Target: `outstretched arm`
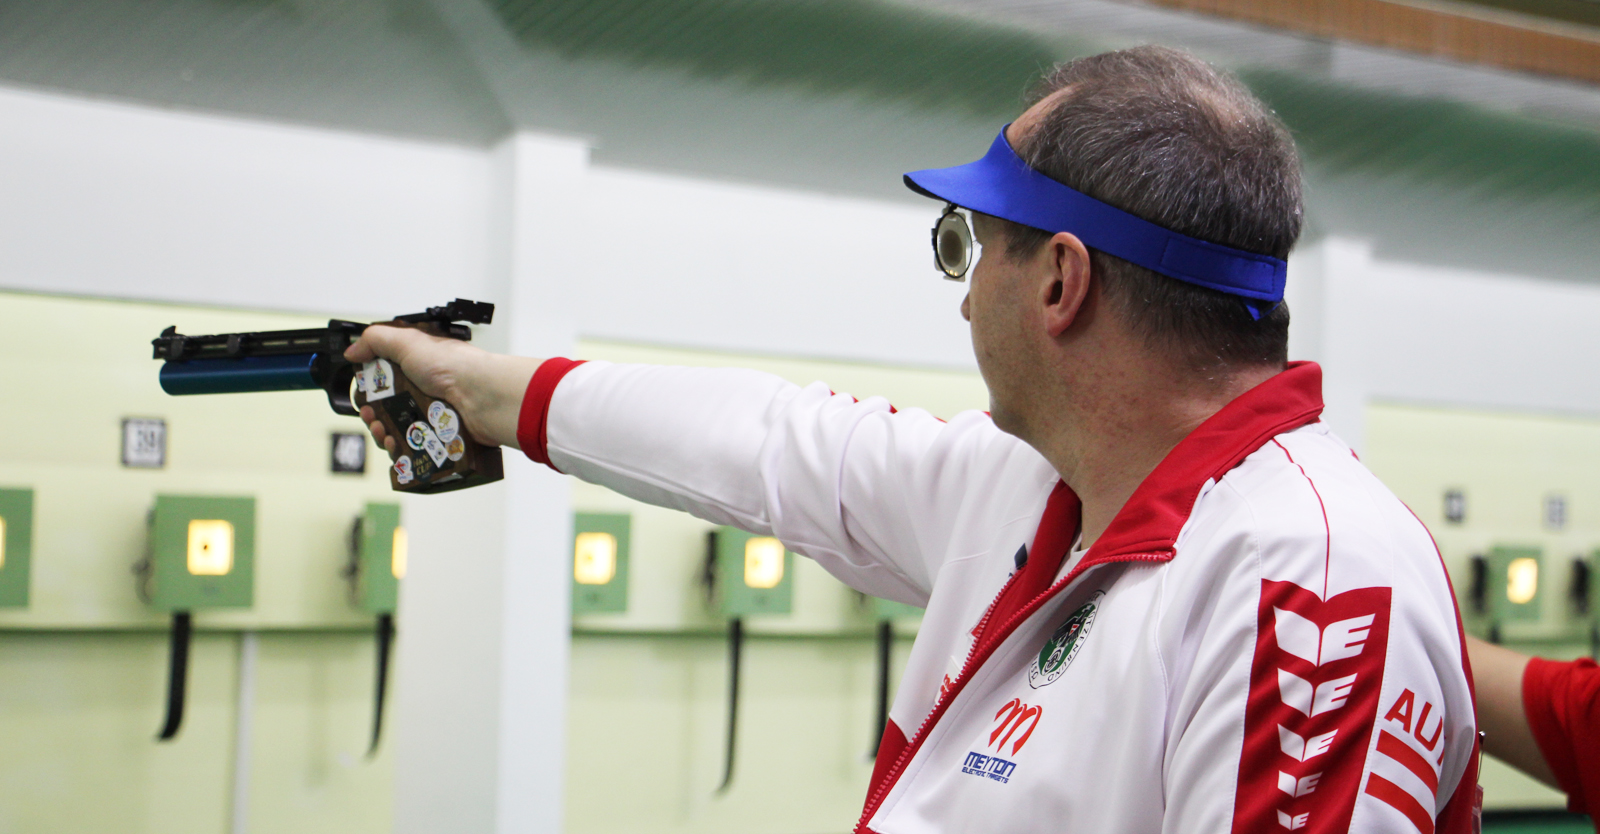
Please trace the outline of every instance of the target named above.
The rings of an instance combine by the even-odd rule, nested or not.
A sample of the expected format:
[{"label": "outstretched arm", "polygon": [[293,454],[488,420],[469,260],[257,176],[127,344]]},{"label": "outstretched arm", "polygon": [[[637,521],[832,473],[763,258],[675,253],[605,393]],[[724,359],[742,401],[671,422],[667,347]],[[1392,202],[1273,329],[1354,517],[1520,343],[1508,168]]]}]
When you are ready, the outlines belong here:
[{"label": "outstretched arm", "polygon": [[[923,605],[947,553],[948,530],[962,512],[983,501],[1013,503],[1017,492],[1042,498],[1057,477],[1034,451],[996,430],[986,415],[970,411],[947,424],[916,408],[898,412],[879,397],[860,402],[817,382],[803,388],[773,376],[752,371],[546,361],[492,354],[467,344],[401,328],[371,326],[345,356],[355,362],[379,356],[395,363],[422,391],[453,403],[471,435],[482,442],[514,447],[562,472],[648,503],[683,510],[705,520],[775,536],[860,591]],[[397,442],[373,422],[372,433],[391,453]]]},{"label": "outstretched arm", "polygon": [[1523,677],[1530,658],[1517,652],[1467,636],[1467,643],[1475,682],[1479,727],[1485,734],[1485,751],[1553,788],[1560,788],[1531,731],[1523,700]]},{"label": "outstretched arm", "polygon": [[[482,443],[519,448],[517,426],[524,395],[542,360],[490,353],[463,341],[435,337],[414,329],[373,325],[344,354],[352,362],[367,362],[379,356],[399,364],[408,378],[429,395],[447,400],[457,408],[468,432]],[[373,434],[392,455],[397,439],[388,437],[369,406],[361,411]]]}]

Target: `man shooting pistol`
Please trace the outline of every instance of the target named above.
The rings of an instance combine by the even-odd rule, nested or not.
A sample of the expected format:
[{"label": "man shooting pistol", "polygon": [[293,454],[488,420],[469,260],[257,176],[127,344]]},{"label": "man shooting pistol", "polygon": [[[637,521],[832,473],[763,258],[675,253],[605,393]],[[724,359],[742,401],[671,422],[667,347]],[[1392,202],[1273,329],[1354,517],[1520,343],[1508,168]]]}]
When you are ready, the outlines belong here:
[{"label": "man shooting pistol", "polygon": [[[499,446],[479,443],[453,403],[425,394],[391,362],[379,357],[359,364],[346,358],[345,351],[366,331],[367,324],[334,319],[326,328],[186,336],[169,327],[153,341],[153,358],[165,361],[160,373],[160,386],[171,395],[324,389],[333,411],[381,424],[394,442],[387,445],[391,456],[390,479],[394,490],[418,493],[445,492],[500,480],[504,476]],[[470,324],[490,324],[495,306],[490,303],[457,299],[449,304],[384,322],[387,326],[414,329],[446,340],[471,341]]]}]

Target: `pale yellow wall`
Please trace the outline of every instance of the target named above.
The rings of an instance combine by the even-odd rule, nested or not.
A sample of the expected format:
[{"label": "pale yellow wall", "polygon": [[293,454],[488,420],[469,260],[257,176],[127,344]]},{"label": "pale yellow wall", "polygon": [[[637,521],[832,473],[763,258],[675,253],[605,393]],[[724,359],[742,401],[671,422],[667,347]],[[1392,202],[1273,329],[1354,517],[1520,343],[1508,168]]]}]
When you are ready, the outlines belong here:
[{"label": "pale yellow wall", "polygon": [[[722,776],[726,705],[726,645],[721,639],[697,637],[583,635],[574,638],[569,723],[567,830],[571,832],[766,832],[792,834],[850,831],[861,808],[872,766],[868,758],[875,712],[873,647],[870,638],[845,639],[774,637],[749,639],[745,647],[737,773],[726,795],[714,794]],[[895,657],[903,665],[910,644],[902,639]]]},{"label": "pale yellow wall", "polygon": [[[35,489],[32,601],[28,610],[0,610],[0,834],[65,831],[170,834],[227,832],[231,808],[240,628],[260,629],[248,818],[253,832],[382,832],[390,829],[391,764],[386,751],[368,761],[374,658],[371,618],[349,608],[339,576],[347,527],[367,500],[390,500],[381,457],[374,455],[364,478],[328,474],[329,432],[360,430],[359,421],[332,414],[320,392],[177,398],[161,393],[149,341],[170,323],[191,333],[321,326],[326,318],[0,293],[0,389],[5,391],[0,434],[12,439],[0,460],[0,485]],[[137,600],[130,568],[144,549],[145,517],[156,492],[254,495],[258,503],[255,604],[249,611],[197,613],[186,718],[178,739],[158,745],[167,665],[167,617]],[[128,415],[167,418],[170,464],[163,470],[131,470],[120,467],[120,419]]]},{"label": "pale yellow wall", "polygon": [[[317,326],[318,318],[0,293],[0,365],[11,408],[0,410],[0,431],[21,440],[0,461],[0,485],[37,489],[33,605],[27,612],[0,612],[0,831],[223,832],[229,822],[240,629],[260,629],[250,801],[252,831],[388,831],[393,787],[387,750],[367,761],[373,651],[369,619],[348,609],[338,577],[346,526],[364,501],[390,498],[376,454],[364,479],[327,474],[327,433],[357,428],[355,421],[332,414],[319,392],[172,399],[159,391],[148,341],[168,323],[190,332]],[[646,507],[595,487],[574,484],[576,509],[630,512],[634,519],[630,612],[578,618],[572,652],[567,818],[572,832],[814,832],[847,830],[854,823],[870,771],[874,673],[871,620],[857,596],[807,560],[796,561],[794,615],[752,619],[746,651],[738,771],[731,791],[718,797],[725,723],[726,651],[721,622],[706,611],[696,580],[708,525],[679,513]],[[1366,461],[1430,524],[1458,578],[1466,555],[1495,541],[1536,542],[1558,556],[1600,544],[1600,422],[1384,405],[1370,408]],[[166,666],[165,619],[137,602],[128,568],[142,551],[144,514],[157,491],[257,495],[259,528],[255,609],[199,616],[188,717],[176,743],[155,744]],[[759,368],[804,384],[817,379],[862,398],[878,395],[943,416],[987,405],[977,374],[671,350],[593,341],[580,344],[580,358]],[[159,472],[123,470],[118,463],[118,420],[124,416],[165,416],[171,433],[170,466]],[[1554,805],[1559,798],[1490,762],[1485,775],[1489,805]],[[1559,535],[1539,528],[1539,500],[1552,488],[1568,495],[1571,526]],[[1553,621],[1526,630],[1530,650],[1569,657],[1581,647],[1557,641],[1566,625]],[[1471,515],[1460,529],[1442,523],[1441,494],[1449,486],[1467,490]],[[900,622],[897,669],[917,623]]]},{"label": "pale yellow wall", "polygon": [[[1565,604],[1571,557],[1600,547],[1600,420],[1556,416],[1473,411],[1398,404],[1374,404],[1367,409],[1367,449],[1363,460],[1429,527],[1438,542],[1461,600],[1469,630],[1483,636],[1488,625],[1466,607],[1469,558],[1497,544],[1540,546],[1544,548],[1546,609],[1543,622],[1506,624],[1503,630],[1508,646],[1529,653],[1565,660],[1588,652],[1586,624],[1571,616]],[[1562,795],[1487,757],[1483,777],[1486,808],[1565,806]],[[1546,530],[1542,523],[1542,501],[1552,491],[1566,495],[1569,521],[1564,531]],[[1466,520],[1458,526],[1445,521],[1443,495],[1447,489],[1463,489],[1469,502]]]},{"label": "pale yellow wall", "polygon": [[[1600,420],[1553,416],[1486,412],[1379,403],[1368,408],[1366,464],[1430,527],[1461,594],[1466,593],[1468,559],[1496,545],[1531,545],[1543,548],[1545,569],[1541,578],[1545,600],[1544,619],[1536,623],[1507,623],[1504,628],[1505,640],[1557,656],[1571,656],[1586,646],[1587,622],[1573,618],[1566,603],[1571,575],[1570,564],[1575,555],[1591,555],[1600,544]],[[1563,531],[1543,527],[1542,502],[1551,492],[1566,495],[1568,521]],[[1447,489],[1461,489],[1466,495],[1468,510],[1465,522],[1453,525],[1444,519],[1443,495]],[[1482,629],[1487,625],[1467,612],[1468,628]]]},{"label": "pale yellow wall", "polygon": [[[188,702],[183,730],[175,741],[159,745],[154,739],[163,715],[167,644],[165,634],[146,631],[7,631],[0,635],[0,833],[23,834],[46,832],[116,832],[120,834],[216,834],[230,830],[239,635],[232,633],[200,633],[194,639]],[[252,832],[320,832],[346,834],[390,831],[391,761],[383,747],[373,761],[364,758],[371,712],[372,639],[357,633],[267,633],[260,635],[248,820]]]}]

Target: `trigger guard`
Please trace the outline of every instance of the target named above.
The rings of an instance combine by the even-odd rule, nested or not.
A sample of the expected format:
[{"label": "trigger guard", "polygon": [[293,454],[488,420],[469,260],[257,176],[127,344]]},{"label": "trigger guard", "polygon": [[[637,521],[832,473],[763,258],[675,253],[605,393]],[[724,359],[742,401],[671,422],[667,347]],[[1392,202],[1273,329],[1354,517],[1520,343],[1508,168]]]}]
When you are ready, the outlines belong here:
[{"label": "trigger guard", "polygon": [[344,363],[332,369],[327,383],[325,387],[330,406],[337,413],[349,416],[359,416],[359,410],[352,401],[350,392],[354,381],[356,365],[348,363]]}]

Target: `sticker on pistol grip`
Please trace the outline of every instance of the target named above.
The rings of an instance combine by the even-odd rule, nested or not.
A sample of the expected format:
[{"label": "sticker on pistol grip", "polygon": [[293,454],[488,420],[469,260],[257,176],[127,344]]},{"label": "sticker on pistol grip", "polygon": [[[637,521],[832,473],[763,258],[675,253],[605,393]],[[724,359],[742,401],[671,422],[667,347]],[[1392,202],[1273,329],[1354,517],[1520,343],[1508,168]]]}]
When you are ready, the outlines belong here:
[{"label": "sticker on pistol grip", "polygon": [[440,440],[447,444],[454,440],[459,435],[459,418],[456,412],[442,401],[434,401],[428,408],[428,421],[437,434]]},{"label": "sticker on pistol grip", "polygon": [[378,358],[364,364],[362,375],[363,389],[369,401],[381,400],[393,396],[396,392],[393,367],[386,359]]},{"label": "sticker on pistol grip", "polygon": [[448,455],[445,445],[435,436],[430,435],[424,442],[425,450],[436,466],[443,468],[447,465]]},{"label": "sticker on pistol grip", "polygon": [[451,461],[460,461],[464,455],[465,447],[464,440],[458,436],[447,442],[446,450]]},{"label": "sticker on pistol grip", "polygon": [[438,470],[431,462],[429,458],[425,456],[418,456],[413,461],[413,473],[416,480],[421,483],[428,483]]},{"label": "sticker on pistol grip", "polygon": [[436,467],[443,467],[448,458],[448,454],[445,446],[431,428],[420,421],[411,424],[406,433],[406,442],[414,450],[426,451]]},{"label": "sticker on pistol grip", "polygon": [[393,468],[395,472],[397,483],[402,485],[409,484],[413,479],[412,458],[408,455],[403,455],[394,461]]}]

